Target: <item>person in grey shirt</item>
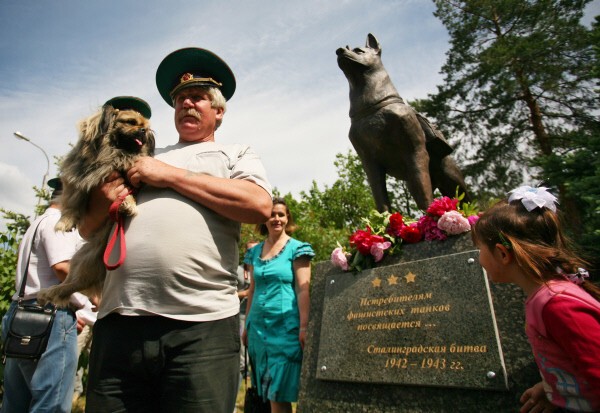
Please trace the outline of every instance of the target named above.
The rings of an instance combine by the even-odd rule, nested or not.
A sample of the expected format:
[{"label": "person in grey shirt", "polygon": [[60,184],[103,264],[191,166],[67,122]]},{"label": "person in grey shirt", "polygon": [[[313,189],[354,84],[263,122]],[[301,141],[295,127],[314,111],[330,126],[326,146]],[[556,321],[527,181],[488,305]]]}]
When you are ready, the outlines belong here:
[{"label": "person in grey shirt", "polygon": [[241,223],[261,223],[269,217],[271,206],[271,188],[258,155],[246,145],[215,142],[215,131],[223,119],[226,103],[235,90],[235,78],[226,63],[212,52],[197,48],[185,48],[171,53],[160,63],[156,76],[158,89],[165,101],[174,108],[174,119],[179,138],[175,144],[156,150],[155,158],[143,157],[123,176],[116,174],[93,192],[81,232],[84,237],[90,235],[106,219],[110,204],[128,191],[127,183],[138,188],[138,214],[125,220],[127,255],[123,265],[107,274],[96,324],[91,352],[86,412],[120,412],[125,411],[230,413],[234,410],[239,376],[239,358],[240,342],[236,272],[239,260],[238,246]]}]

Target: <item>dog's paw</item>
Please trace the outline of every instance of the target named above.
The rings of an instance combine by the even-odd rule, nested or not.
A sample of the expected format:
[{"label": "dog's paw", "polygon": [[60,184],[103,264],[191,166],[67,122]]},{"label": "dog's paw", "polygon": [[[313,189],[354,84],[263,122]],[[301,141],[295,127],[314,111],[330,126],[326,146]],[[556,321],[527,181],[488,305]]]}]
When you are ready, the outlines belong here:
[{"label": "dog's paw", "polygon": [[135,198],[131,195],[128,195],[124,200],[120,206],[119,209],[120,212],[128,216],[133,216],[137,214],[137,207]]},{"label": "dog's paw", "polygon": [[70,294],[71,293],[65,294],[61,285],[57,285],[49,288],[40,290],[37,295],[37,300],[39,304],[44,305],[48,303],[52,303],[61,308],[65,308],[69,306]]},{"label": "dog's paw", "polygon": [[38,292],[36,299],[38,303],[38,304],[43,306],[48,303],[52,301],[51,300],[48,295],[47,290],[48,289],[43,289]]}]

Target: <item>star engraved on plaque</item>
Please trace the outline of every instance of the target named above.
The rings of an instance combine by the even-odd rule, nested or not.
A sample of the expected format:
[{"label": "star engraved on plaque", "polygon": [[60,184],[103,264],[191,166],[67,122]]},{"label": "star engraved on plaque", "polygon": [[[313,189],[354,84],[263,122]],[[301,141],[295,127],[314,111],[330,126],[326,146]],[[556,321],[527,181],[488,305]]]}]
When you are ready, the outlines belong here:
[{"label": "star engraved on plaque", "polygon": [[415,281],[416,275],[409,271],[409,273],[403,278],[406,278],[406,282],[409,283],[414,283]]}]

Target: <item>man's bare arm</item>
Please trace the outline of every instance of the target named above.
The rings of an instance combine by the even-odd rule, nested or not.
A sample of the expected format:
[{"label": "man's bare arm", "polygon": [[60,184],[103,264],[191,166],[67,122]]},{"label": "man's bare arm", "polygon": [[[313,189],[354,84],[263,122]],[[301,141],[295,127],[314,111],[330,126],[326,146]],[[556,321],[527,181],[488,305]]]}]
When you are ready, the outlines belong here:
[{"label": "man's bare arm", "polygon": [[270,217],[272,206],[272,199],[266,190],[250,181],[215,177],[209,175],[196,173],[166,164],[154,158],[145,157],[138,160],[128,172],[128,179],[135,186],[139,186],[142,182],[155,187],[168,187],[196,202],[215,211],[225,217],[239,222],[250,223],[263,223]]}]

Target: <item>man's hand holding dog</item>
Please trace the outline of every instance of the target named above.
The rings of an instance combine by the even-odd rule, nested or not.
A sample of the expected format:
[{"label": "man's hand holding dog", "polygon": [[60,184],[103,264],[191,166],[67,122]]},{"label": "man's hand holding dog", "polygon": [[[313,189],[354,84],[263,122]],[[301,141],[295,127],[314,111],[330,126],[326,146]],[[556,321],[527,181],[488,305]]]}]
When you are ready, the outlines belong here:
[{"label": "man's hand holding dog", "polygon": [[151,157],[142,157],[135,161],[134,165],[127,173],[128,180],[134,187],[139,188],[143,182],[144,183],[151,186],[160,188],[168,186],[169,178],[180,169],[167,164],[161,161]]},{"label": "man's hand holding dog", "polygon": [[125,183],[125,179],[117,172],[113,172],[106,180],[103,184],[93,189],[90,193],[87,212],[78,229],[80,234],[84,239],[88,239],[107,219],[110,206],[118,197],[124,197],[128,194],[129,190]]}]

